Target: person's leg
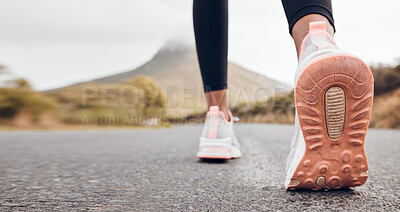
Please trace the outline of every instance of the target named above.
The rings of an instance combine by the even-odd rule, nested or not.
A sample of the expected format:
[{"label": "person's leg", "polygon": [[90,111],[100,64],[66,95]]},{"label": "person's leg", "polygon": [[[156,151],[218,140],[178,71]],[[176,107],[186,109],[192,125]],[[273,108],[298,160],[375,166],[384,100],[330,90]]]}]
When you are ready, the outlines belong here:
[{"label": "person's leg", "polygon": [[295,42],[299,63],[296,73],[294,91],[296,111],[295,134],[292,140],[291,150],[287,160],[285,185],[287,189],[301,189],[324,190],[362,186],[368,178],[368,165],[364,147],[364,143],[372,108],[373,96],[373,76],[367,65],[360,59],[337,48],[333,38],[334,28],[330,0],[282,0],[288,20],[290,32]]},{"label": "person's leg", "polygon": [[227,103],[227,62],[228,40],[228,0],[194,0],[193,15],[196,44],[198,57],[204,88],[206,99],[209,107],[214,106],[219,106],[220,110],[223,111],[227,119],[229,119],[229,109]]},{"label": "person's leg", "polygon": [[209,109],[202,133],[200,137],[199,148],[196,156],[201,159],[226,159],[239,158],[241,155],[240,145],[234,133],[232,116],[227,103],[227,61],[228,39],[228,0],[194,0],[194,8],[193,10],[195,35],[198,58],[206,97]]}]

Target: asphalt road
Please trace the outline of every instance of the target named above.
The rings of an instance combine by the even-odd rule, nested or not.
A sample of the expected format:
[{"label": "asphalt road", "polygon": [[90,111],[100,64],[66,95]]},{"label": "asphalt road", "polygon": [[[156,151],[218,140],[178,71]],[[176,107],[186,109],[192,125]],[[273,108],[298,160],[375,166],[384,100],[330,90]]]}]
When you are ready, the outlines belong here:
[{"label": "asphalt road", "polygon": [[197,139],[201,132],[201,126],[180,126],[169,129],[145,130],[39,131],[9,132],[0,132],[0,211],[38,211],[51,210],[73,211],[88,210],[111,211],[263,211],[269,210],[290,211],[306,210],[311,211],[400,211],[400,131],[372,129],[368,132],[366,146],[370,165],[369,178],[365,186],[349,190],[322,192],[301,191],[287,192],[283,187],[285,159],[289,150],[289,143],[294,127],[285,125],[238,124],[234,127],[242,144],[243,155],[241,159],[218,163],[198,160],[195,156],[197,148]]}]

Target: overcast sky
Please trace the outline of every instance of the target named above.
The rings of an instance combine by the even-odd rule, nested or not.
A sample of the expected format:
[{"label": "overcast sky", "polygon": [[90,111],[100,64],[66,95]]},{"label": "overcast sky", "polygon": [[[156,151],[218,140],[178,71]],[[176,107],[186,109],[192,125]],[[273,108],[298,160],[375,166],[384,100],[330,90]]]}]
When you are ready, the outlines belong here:
[{"label": "overcast sky", "polygon": [[[5,66],[16,76],[27,78],[37,90],[49,89],[133,69],[150,59],[166,41],[180,39],[193,43],[192,18],[192,0],[187,0],[0,0],[0,64]],[[297,63],[294,45],[288,33],[287,24],[280,0],[230,0],[230,38],[229,59],[249,69],[263,74],[269,77],[291,84]],[[339,47],[359,56],[369,64],[378,63],[393,63],[395,59],[400,57],[400,0],[350,0],[332,0],[337,31],[335,39]]]}]

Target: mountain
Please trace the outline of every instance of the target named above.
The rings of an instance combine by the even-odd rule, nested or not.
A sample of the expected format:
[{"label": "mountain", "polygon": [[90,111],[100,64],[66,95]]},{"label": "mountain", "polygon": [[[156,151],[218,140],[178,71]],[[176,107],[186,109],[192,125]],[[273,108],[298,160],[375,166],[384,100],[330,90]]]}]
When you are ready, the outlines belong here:
[{"label": "mountain", "polygon": [[[111,84],[119,83],[136,76],[143,75],[150,76],[160,85],[167,96],[167,110],[175,112],[180,111],[180,114],[185,114],[203,110],[206,106],[199,67],[195,48],[178,42],[169,42],[159,50],[150,61],[133,70],[97,79],[86,83]],[[269,97],[279,94],[286,93],[292,88],[283,83],[271,79],[257,73],[253,72],[233,63],[229,63],[228,68],[229,76],[228,80],[229,88],[229,101],[232,107],[241,102],[252,102],[265,100]],[[83,83],[72,85],[73,86],[83,85]]]}]

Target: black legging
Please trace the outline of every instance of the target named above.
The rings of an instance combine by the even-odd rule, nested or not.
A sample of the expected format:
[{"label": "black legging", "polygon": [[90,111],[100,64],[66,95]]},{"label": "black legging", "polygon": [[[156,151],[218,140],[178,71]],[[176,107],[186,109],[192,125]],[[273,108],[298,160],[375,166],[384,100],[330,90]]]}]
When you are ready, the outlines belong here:
[{"label": "black legging", "polygon": [[[228,0],[194,0],[193,17],[197,51],[200,68],[205,92],[226,89],[227,87],[227,63],[228,41]],[[282,2],[286,15],[289,26],[289,32],[290,34],[295,23],[301,18],[310,14],[319,14],[325,16],[334,28],[334,22],[332,12],[331,0],[282,0]]]}]

